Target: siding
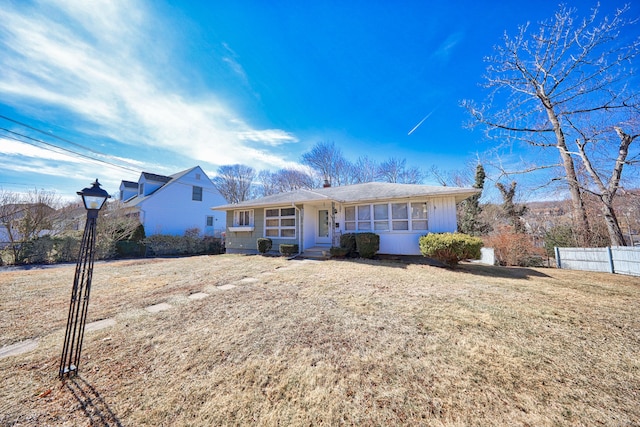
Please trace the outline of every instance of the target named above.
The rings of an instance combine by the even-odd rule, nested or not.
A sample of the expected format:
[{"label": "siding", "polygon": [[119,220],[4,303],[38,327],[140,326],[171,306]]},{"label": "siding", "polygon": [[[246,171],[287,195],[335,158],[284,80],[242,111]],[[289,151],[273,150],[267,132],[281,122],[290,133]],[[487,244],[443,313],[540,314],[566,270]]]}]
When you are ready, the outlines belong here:
[{"label": "siding", "polygon": [[[225,213],[211,210],[211,206],[219,205],[225,202],[224,198],[220,195],[201,169],[197,168],[179,179],[179,181],[170,183],[142,202],[138,206],[141,211],[141,219],[144,224],[146,235],[158,234],[183,235],[187,229],[198,228],[201,232],[210,231],[212,235],[219,236],[225,229]],[[193,185],[203,187],[202,201],[192,201],[192,189]],[[206,225],[206,216],[214,216],[213,230]],[[196,180],[195,173],[201,173],[201,179]]]},{"label": "siding", "polygon": [[[226,222],[227,232],[225,240],[225,245],[227,253],[252,254],[258,253],[257,248],[257,239],[264,236],[264,209],[253,209],[254,213],[254,231],[245,231],[239,232],[229,231],[229,227],[233,227],[234,211],[226,211]],[[273,242],[272,253],[279,253],[279,244],[297,244],[299,239],[283,239],[277,238],[272,240]],[[299,215],[296,211],[296,223],[299,224]]]}]

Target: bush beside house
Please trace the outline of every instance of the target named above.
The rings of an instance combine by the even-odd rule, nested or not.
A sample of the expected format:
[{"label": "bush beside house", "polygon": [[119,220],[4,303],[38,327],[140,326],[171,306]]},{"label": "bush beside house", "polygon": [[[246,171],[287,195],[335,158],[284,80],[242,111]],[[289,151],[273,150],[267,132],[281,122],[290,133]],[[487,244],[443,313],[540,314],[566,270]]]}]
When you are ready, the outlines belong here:
[{"label": "bush beside house", "polygon": [[457,265],[460,261],[468,259],[479,259],[481,255],[480,249],[483,245],[483,241],[479,238],[460,233],[431,233],[420,237],[419,242],[420,250],[423,256],[433,258],[451,266]]},{"label": "bush beside house", "polygon": [[272,248],[272,240],[269,238],[258,238],[257,241],[257,249],[259,253],[264,255],[265,254],[269,252]]},{"label": "bush beside house", "polygon": [[361,258],[372,259],[378,251],[380,246],[380,237],[378,234],[367,232],[363,233],[356,233],[355,238],[357,250]]},{"label": "bush beside house", "polygon": [[359,256],[363,258],[373,258],[379,250],[380,244],[380,236],[374,233],[366,232],[362,233],[346,233],[340,236],[340,247],[334,247],[330,248],[330,254],[334,257],[354,257]]},{"label": "bush beside house", "polygon": [[282,255],[287,256],[291,256],[298,253],[299,251],[299,245],[297,244],[280,244],[279,247],[279,251]]}]

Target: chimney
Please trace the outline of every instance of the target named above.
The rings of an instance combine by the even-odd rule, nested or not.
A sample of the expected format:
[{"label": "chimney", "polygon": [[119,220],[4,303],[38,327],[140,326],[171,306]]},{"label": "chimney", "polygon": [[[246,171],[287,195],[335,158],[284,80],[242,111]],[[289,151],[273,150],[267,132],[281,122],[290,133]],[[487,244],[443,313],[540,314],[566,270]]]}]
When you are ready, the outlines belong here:
[{"label": "chimney", "polygon": [[325,179],[323,184],[323,188],[327,188],[332,186],[331,185],[328,179]]}]

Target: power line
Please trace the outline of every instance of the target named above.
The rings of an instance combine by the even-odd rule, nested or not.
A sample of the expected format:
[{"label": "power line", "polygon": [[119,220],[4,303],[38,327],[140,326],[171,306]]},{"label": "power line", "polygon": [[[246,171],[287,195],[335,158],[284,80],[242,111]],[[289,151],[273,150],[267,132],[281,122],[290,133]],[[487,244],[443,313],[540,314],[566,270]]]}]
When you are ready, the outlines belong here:
[{"label": "power line", "polygon": [[135,169],[109,162],[108,161],[96,158],[62,147],[25,135],[19,133],[2,127],[0,127],[0,130],[31,140],[55,149],[44,147],[31,142],[22,140],[11,136],[5,136],[6,138],[31,145],[40,148],[60,154],[60,150],[69,153],[73,156],[108,165],[114,167],[134,172],[139,172],[139,169]]},{"label": "power line", "polygon": [[127,162],[115,157],[115,156],[101,152],[91,148],[77,143],[68,139],[61,137],[28,124],[24,123],[1,114],[0,113],[0,118],[1,118],[24,127],[59,140],[67,143],[79,148],[86,150],[95,154],[109,158],[116,159],[129,166],[136,167],[136,165]]}]

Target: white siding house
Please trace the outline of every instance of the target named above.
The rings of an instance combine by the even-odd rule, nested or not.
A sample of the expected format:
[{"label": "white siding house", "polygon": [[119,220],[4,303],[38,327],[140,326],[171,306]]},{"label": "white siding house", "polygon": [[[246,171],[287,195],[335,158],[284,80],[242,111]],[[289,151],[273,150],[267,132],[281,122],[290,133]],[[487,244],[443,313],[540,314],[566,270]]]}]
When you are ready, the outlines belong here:
[{"label": "white siding house", "polygon": [[303,189],[239,203],[211,207],[215,209],[227,212],[226,248],[228,253],[255,253],[257,249],[257,238],[271,237],[275,251],[280,243],[298,244],[301,252],[328,249],[332,246],[339,246],[340,236],[345,233],[373,232],[381,236],[379,253],[397,255],[420,255],[419,236],[435,232],[453,232],[457,231],[456,203],[479,192],[473,188],[447,187],[372,182],[338,187],[331,187],[309,190]]},{"label": "white siding house", "polygon": [[210,206],[226,203],[225,199],[220,195],[207,175],[200,167],[197,166],[170,176],[166,176],[143,172],[137,183],[130,181],[122,181],[120,188],[120,195],[125,207],[130,209],[136,213],[144,227],[146,235],[164,234],[175,235],[183,235],[187,230],[198,229],[202,235],[220,237],[225,228],[225,217],[223,213],[211,211]]}]

